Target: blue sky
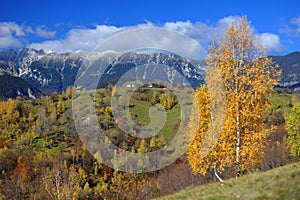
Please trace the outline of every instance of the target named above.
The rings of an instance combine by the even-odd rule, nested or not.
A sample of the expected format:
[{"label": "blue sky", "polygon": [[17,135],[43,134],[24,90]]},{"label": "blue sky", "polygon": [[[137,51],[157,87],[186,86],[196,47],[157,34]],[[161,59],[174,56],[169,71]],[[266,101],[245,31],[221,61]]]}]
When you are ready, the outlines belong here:
[{"label": "blue sky", "polygon": [[26,47],[50,49],[57,51],[91,50],[100,42],[104,39],[119,31],[123,30],[129,27],[140,27],[145,26],[162,27],[181,32],[197,40],[206,48],[210,41],[217,35],[221,35],[229,24],[234,23],[242,15],[247,15],[252,25],[262,42],[268,49],[269,54],[283,55],[295,51],[300,51],[300,4],[298,0],[292,1],[287,0],[259,1],[231,0],[224,1],[188,1],[154,0],[150,1],[136,0],[119,1],[113,0],[106,1],[94,0],[78,1],[72,0],[33,1],[1,0],[0,25],[0,49],[19,48]]}]

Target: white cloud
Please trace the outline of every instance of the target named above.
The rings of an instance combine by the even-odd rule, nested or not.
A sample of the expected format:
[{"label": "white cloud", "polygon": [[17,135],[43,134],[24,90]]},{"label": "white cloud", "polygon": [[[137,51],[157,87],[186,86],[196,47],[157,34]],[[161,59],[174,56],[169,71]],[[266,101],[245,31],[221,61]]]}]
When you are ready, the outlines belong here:
[{"label": "white cloud", "polygon": [[196,59],[202,58],[206,55],[206,51],[202,48],[196,40],[192,39],[184,34],[175,31],[157,27],[146,27],[137,27],[127,28],[127,30],[118,33],[102,42],[95,50],[100,52],[108,50],[113,50],[118,52],[135,51],[140,51],[152,49],[156,49],[173,52],[182,56],[191,58]]},{"label": "white cloud", "polygon": [[294,25],[294,30],[293,28],[294,34],[296,37],[300,37],[300,16],[296,18],[294,18],[291,20],[291,24]]},{"label": "white cloud", "polygon": [[5,35],[7,36],[0,36],[0,48],[7,48],[18,47],[22,47],[22,43],[17,39],[10,35]]},{"label": "white cloud", "polygon": [[[190,37],[198,41],[202,45],[206,48],[209,42],[213,39],[218,35],[222,35],[227,27],[233,23],[235,24],[240,18],[239,16],[230,16],[219,20],[216,25],[209,25],[202,22],[197,22],[193,23],[189,21],[167,22],[161,26],[159,26],[147,21],[146,23],[137,25],[132,27],[117,27],[113,26],[99,25],[92,29],[85,28],[77,29],[72,29],[68,32],[66,37],[63,39],[55,40],[51,40],[45,41],[41,43],[34,43],[29,46],[37,49],[50,49],[56,51],[66,51],[87,50],[91,50],[94,48],[106,38],[111,36],[119,31],[134,28],[140,28],[159,27],[166,28],[172,30],[177,31]],[[129,41],[137,42],[135,36],[130,37],[132,38],[128,38]]]},{"label": "white cloud", "polygon": [[296,18],[293,18],[291,21],[292,25],[293,24],[299,27],[300,27],[300,16]]},{"label": "white cloud", "polygon": [[15,34],[17,36],[25,36],[25,34],[22,27],[14,22],[0,22],[0,36],[5,36]]},{"label": "white cloud", "polygon": [[241,18],[238,16],[229,16],[219,20],[215,25],[210,25],[202,22],[198,22],[192,23],[189,21],[184,22],[180,21],[176,22],[166,22],[163,27],[183,33],[187,35],[192,38],[193,38],[200,42],[201,45],[207,46],[209,42],[210,42],[215,38],[218,36],[224,36],[226,28],[230,25],[232,24],[236,24]]},{"label": "white cloud", "polygon": [[258,36],[258,40],[262,46],[264,46],[268,52],[280,52],[284,50],[283,45],[281,43],[279,36],[271,33],[263,33],[259,35]]},{"label": "white cloud", "polygon": [[[225,34],[227,27],[233,24],[236,25],[241,18],[240,16],[229,16],[219,20],[215,25],[209,25],[202,22],[191,23],[190,21],[182,22],[183,21],[175,22],[168,22],[164,24],[164,27],[173,30],[181,32],[199,41],[201,45],[207,47],[212,40],[217,37],[221,37],[225,36]],[[274,34],[270,33],[263,33],[257,35],[261,45],[265,47],[268,52],[280,52],[284,49],[280,39],[279,35]],[[300,17],[299,19],[299,25],[300,23]]]},{"label": "white cloud", "polygon": [[219,20],[218,24],[220,27],[224,26],[226,27],[233,24],[234,25],[236,25],[239,21],[241,18],[240,16],[229,16],[224,18],[223,18]]},{"label": "white cloud", "polygon": [[114,26],[99,25],[94,28],[95,29],[81,28],[71,29],[67,34],[67,36],[63,39],[55,40],[51,40],[45,41],[41,43],[34,43],[30,45],[31,48],[40,49],[49,49],[60,52],[63,51],[89,50],[92,50],[95,46],[101,42],[106,38],[110,36],[118,31],[122,29],[123,28],[118,28]]},{"label": "white cloud", "polygon": [[22,47],[24,46],[23,42],[26,37],[30,34],[35,35],[41,38],[52,38],[56,35],[56,31],[50,31],[47,27],[43,26],[42,27],[38,27],[34,30],[35,29],[30,26],[22,25],[20,25],[14,22],[0,22],[0,48],[11,48]]},{"label": "white cloud", "polygon": [[[60,52],[67,51],[85,50],[87,51],[92,50],[100,44],[103,43],[101,48],[104,50],[109,50],[122,51],[130,49],[134,49],[144,47],[149,47],[154,48],[178,50],[177,52],[183,52],[179,49],[184,49],[190,51],[186,53],[194,56],[193,51],[197,48],[200,52],[199,47],[196,47],[194,42],[189,48],[183,45],[183,41],[186,41],[187,37],[182,35],[171,35],[172,31],[166,32],[168,30],[163,28],[169,28],[167,24],[162,27],[159,27],[149,22],[143,24],[139,24],[135,26],[129,27],[120,27],[101,25],[102,26],[97,26],[93,29],[82,28],[80,29],[73,29],[69,31],[64,39],[56,40],[50,40],[40,43],[34,43],[30,45],[31,48],[40,49],[48,49]],[[109,38],[118,33],[122,34],[117,36],[119,37]],[[182,34],[186,34],[183,30],[178,30]],[[186,22],[179,22],[180,26]]]},{"label": "white cloud", "polygon": [[21,41],[17,38],[24,35],[25,37],[25,33],[22,27],[14,22],[0,22],[0,48],[6,48],[17,47],[21,47],[22,45]]},{"label": "white cloud", "polygon": [[49,31],[48,28],[44,27],[38,27],[35,32],[36,35],[42,38],[52,38],[56,35],[56,31]]},{"label": "white cloud", "polygon": [[280,32],[281,33],[286,34],[293,37],[299,37],[300,39],[300,16],[295,18],[294,18],[289,21],[289,23],[285,24],[284,27],[279,30]]},{"label": "white cloud", "polygon": [[[54,39],[56,35],[56,30],[50,30],[46,26],[35,27],[19,25],[14,22],[4,22],[0,23],[0,48],[17,47],[21,47],[25,45],[21,43],[29,35],[35,35],[41,38],[46,38],[43,42],[29,44],[28,47],[39,49],[49,49],[60,52],[69,51],[84,50],[88,51],[92,50],[100,43],[111,36],[121,31],[136,28],[149,28],[153,27],[160,28],[164,28],[175,31],[188,36],[197,41],[206,49],[212,40],[218,36],[223,37],[226,29],[230,24],[235,24],[240,20],[240,16],[229,16],[219,20],[218,22],[213,24],[209,23],[185,21],[167,22],[161,25],[157,25],[150,22],[129,27],[121,27],[102,25],[97,25],[93,28],[76,28],[69,30],[64,38]],[[259,35],[259,39],[263,42],[261,43],[266,46],[269,52],[278,52],[283,50],[279,36],[271,33],[264,33]],[[129,42],[133,42],[137,45],[144,43],[138,39],[136,35],[126,36]],[[164,37],[161,41],[160,48],[162,44],[169,45],[170,48],[170,43],[167,43],[168,38]],[[181,48],[178,41],[173,43],[173,47]],[[300,24],[300,18],[294,20],[294,24]]]}]

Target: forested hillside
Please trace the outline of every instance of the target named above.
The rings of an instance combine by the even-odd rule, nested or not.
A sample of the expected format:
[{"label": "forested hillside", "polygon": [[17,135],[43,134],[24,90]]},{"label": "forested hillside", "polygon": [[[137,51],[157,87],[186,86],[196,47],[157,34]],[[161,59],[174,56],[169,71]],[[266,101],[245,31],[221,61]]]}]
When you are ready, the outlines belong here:
[{"label": "forested hillside", "polygon": [[11,76],[7,74],[0,74],[0,99],[2,99],[15,98],[19,96],[22,97],[36,98],[41,96],[43,93],[35,87],[29,83],[25,81],[21,78],[13,76]]},{"label": "forested hillside", "polygon": [[282,87],[286,87],[292,89],[300,88],[300,80],[299,82],[300,76],[300,52],[294,52],[284,56],[271,56],[272,60],[279,65],[282,70],[282,74],[283,74],[281,81],[281,85]]},{"label": "forested hillside", "polygon": [[[78,138],[72,118],[72,89],[68,88],[64,93],[57,93],[37,99],[11,99],[0,102],[0,193],[1,199],[70,199],[74,197],[80,199],[148,199],[158,196],[175,192],[193,184],[211,183],[215,180],[213,173],[209,171],[206,176],[192,174],[185,155],[166,168],[156,172],[135,174],[121,172],[108,167],[95,160]],[[272,169],[297,160],[297,157],[290,156],[290,148],[285,127],[285,121],[295,104],[300,100],[298,94],[285,94],[278,92],[272,98],[272,105],[265,113],[265,126],[274,126],[274,130],[269,137],[269,141],[262,162],[254,166],[251,171]],[[151,140],[140,140],[121,134],[117,131],[115,122],[112,117],[110,106],[111,87],[98,89],[95,98],[98,119],[100,124],[114,143],[128,150],[142,153],[154,150],[163,146],[172,137],[172,133],[177,127],[178,104],[174,101],[171,107],[165,105],[166,110],[173,120],[169,122],[167,128]],[[136,117],[136,123],[143,124],[149,122],[148,113],[144,110],[150,107],[151,103],[163,101],[165,90],[156,88],[146,88],[137,91],[131,99],[131,115]],[[233,170],[229,168],[220,175],[226,179],[234,176]],[[92,95],[94,91],[82,91],[87,95]],[[245,174],[250,173],[244,170]]]}]

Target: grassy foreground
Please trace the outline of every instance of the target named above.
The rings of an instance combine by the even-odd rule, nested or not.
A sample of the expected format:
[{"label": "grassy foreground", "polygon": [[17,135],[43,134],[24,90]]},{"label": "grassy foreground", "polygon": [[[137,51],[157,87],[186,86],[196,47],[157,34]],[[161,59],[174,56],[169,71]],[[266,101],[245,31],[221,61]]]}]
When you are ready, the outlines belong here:
[{"label": "grassy foreground", "polygon": [[191,200],[204,199],[248,199],[286,199],[293,200],[300,199],[300,162],[281,167],[265,172],[260,172],[249,175],[236,179],[232,179],[224,181],[224,183],[215,183],[206,185],[190,187],[184,190],[173,195],[163,197],[158,200],[187,199]]}]

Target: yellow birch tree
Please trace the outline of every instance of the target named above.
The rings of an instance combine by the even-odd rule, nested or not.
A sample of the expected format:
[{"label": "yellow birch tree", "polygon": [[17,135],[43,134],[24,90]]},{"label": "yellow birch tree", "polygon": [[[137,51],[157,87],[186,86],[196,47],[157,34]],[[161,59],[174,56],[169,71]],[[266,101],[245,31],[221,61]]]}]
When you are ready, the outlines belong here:
[{"label": "yellow birch tree", "polygon": [[[263,111],[269,104],[269,97],[278,81],[281,73],[274,64],[271,59],[265,56],[264,48],[260,44],[250,25],[246,17],[242,17],[237,25],[231,25],[227,29],[225,38],[214,41],[209,48],[210,52],[206,59],[207,67],[207,80],[208,84],[213,84],[217,81],[215,75],[218,70],[225,94],[226,114],[223,124],[219,124],[222,128],[214,128],[209,132],[209,127],[214,117],[211,109],[214,105],[212,100],[217,97],[215,92],[202,87],[195,93],[195,97],[198,103],[198,114],[201,122],[197,125],[193,124],[193,120],[191,120],[191,129],[196,135],[195,139],[187,153],[189,161],[194,173],[198,173],[205,174],[209,169],[218,167],[219,172],[223,171],[226,167],[236,167],[236,175],[240,176],[241,170],[248,170],[261,160],[263,153],[262,149],[265,147],[269,130],[266,130],[264,124]],[[213,141],[209,152],[202,154],[200,153],[206,138],[212,138],[213,130],[218,130],[220,133],[218,138],[214,138],[217,142]]]}]

